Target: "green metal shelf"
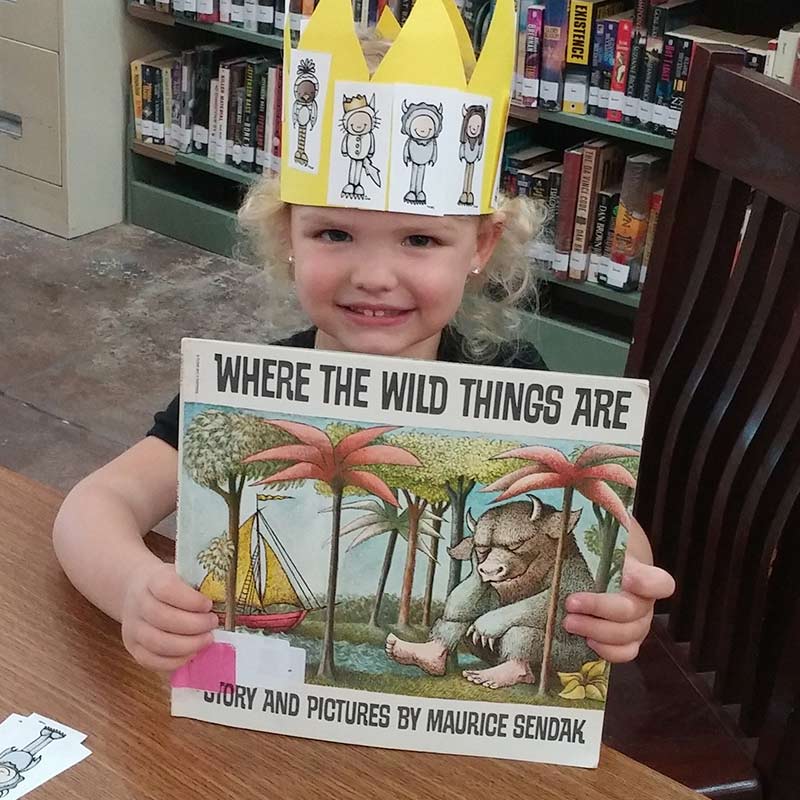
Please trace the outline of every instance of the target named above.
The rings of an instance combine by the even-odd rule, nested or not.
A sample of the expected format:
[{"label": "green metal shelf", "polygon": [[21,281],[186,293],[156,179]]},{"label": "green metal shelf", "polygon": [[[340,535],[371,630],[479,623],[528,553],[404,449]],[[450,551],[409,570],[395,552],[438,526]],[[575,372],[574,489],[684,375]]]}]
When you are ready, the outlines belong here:
[{"label": "green metal shelf", "polygon": [[149,21],[168,26],[179,25],[207,31],[220,35],[245,41],[276,49],[282,49],[283,43],[283,37],[279,35],[268,35],[243,29],[233,25],[222,23],[207,23],[181,18],[177,18],[171,14],[158,11],[149,6],[143,6],[136,3],[128,3],[128,11],[130,15]]},{"label": "green metal shelf", "polygon": [[635,309],[639,306],[641,295],[639,291],[631,292],[619,292],[602,285],[587,281],[561,280],[551,273],[543,269],[535,269],[535,274],[537,279],[551,284],[555,287],[561,287],[569,291],[573,291],[599,298],[605,301]]},{"label": "green metal shelf", "polygon": [[509,112],[511,117],[532,122],[543,121],[578,128],[611,137],[624,139],[657,148],[669,150],[674,149],[674,139],[609,121],[590,115],[580,115],[563,112],[542,111],[535,109],[523,108],[512,105]]}]

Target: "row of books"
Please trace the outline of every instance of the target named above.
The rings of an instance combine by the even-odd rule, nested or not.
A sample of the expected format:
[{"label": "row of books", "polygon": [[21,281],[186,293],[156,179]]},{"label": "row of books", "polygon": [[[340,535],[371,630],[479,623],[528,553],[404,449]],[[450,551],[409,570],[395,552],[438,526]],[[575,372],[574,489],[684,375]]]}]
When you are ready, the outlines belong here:
[{"label": "row of books", "polygon": [[769,49],[765,73],[779,80],[796,88],[800,89],[800,21],[792,26],[787,26],[781,30],[778,37],[769,41],[768,45]]},{"label": "row of books", "polygon": [[541,201],[547,208],[547,218],[543,230],[531,246],[531,254],[538,268],[551,270],[558,279],[599,283],[621,291],[632,291],[643,286],[661,206],[668,161],[665,153],[632,150],[630,146],[606,139],[593,139],[562,152],[534,144],[508,154],[505,159],[502,185],[507,194],[531,196]]},{"label": "row of books", "polygon": [[225,49],[217,44],[208,44],[178,54],[161,51],[131,62],[131,88],[137,141],[170,146],[181,152],[190,152],[248,172],[278,172],[280,168],[282,70],[277,58],[237,55],[227,58]]},{"label": "row of books", "polygon": [[[609,121],[639,128],[663,135],[674,136],[679,125],[694,49],[698,42],[720,41],[733,42],[715,35],[722,32],[694,24],[702,11],[702,0],[636,0],[633,9],[625,9],[625,0],[521,0],[518,4],[518,49],[513,101],[517,104],[580,115],[594,115]],[[746,52],[748,66],[761,72],[768,68],[770,42],[767,37],[735,36],[735,43]]]}]

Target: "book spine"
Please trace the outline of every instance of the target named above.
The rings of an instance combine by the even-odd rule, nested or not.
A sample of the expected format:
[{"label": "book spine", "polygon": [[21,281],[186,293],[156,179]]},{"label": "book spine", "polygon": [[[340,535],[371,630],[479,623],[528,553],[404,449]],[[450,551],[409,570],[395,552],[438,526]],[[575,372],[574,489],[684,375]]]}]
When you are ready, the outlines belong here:
[{"label": "book spine", "polygon": [[261,58],[254,66],[252,94],[249,110],[249,135],[245,141],[246,149],[244,156],[245,162],[249,164],[249,171],[256,171],[256,154],[258,139],[258,128],[261,84],[267,68],[266,62]]},{"label": "book spine", "polygon": [[660,5],[655,5],[652,10],[646,45],[645,62],[642,84],[642,94],[639,109],[639,123],[647,128],[651,127],[657,85],[661,69],[663,53],[663,42],[669,13],[667,7]]},{"label": "book spine", "polygon": [[276,68],[275,75],[275,88],[274,101],[275,109],[272,147],[274,168],[276,174],[280,174],[281,168],[282,136],[283,91],[283,70],[280,68]]},{"label": "book spine", "polygon": [[284,0],[275,0],[274,27],[274,34],[281,36],[283,35],[284,27],[286,23],[285,19],[287,6]]},{"label": "book spine", "polygon": [[570,279],[580,281],[585,279],[588,260],[591,210],[594,198],[594,188],[597,182],[597,174],[599,153],[597,148],[591,147],[584,147],[581,172],[579,183],[577,197],[574,228],[571,248],[569,274]]},{"label": "book spine", "polygon": [[257,22],[258,32],[267,35],[273,34],[274,26],[275,0],[258,0],[257,15]]},{"label": "book spine", "polygon": [[243,17],[243,29],[253,32],[258,32],[258,7],[257,0],[244,0]]},{"label": "book spine", "polygon": [[648,167],[643,164],[634,164],[629,160],[626,166],[619,210],[617,218],[608,276],[608,286],[625,291],[638,287],[639,272],[644,244],[646,240],[650,196],[646,194],[646,186],[648,178]]},{"label": "book spine", "polygon": [[622,122],[631,52],[632,30],[632,22],[628,20],[620,20],[618,24],[613,67],[611,77],[611,81],[607,119],[613,122]]},{"label": "book spine", "polygon": [[798,42],[798,46],[797,53],[795,57],[794,67],[793,72],[791,85],[793,88],[800,89],[800,42]]},{"label": "book spine", "polygon": [[642,94],[645,66],[649,4],[648,0],[636,0],[634,15],[629,66],[628,70],[623,108],[623,124],[634,127],[638,122],[640,99]]},{"label": "book spine", "polygon": [[598,194],[597,206],[587,277],[588,282],[599,283],[599,275],[604,272],[604,255],[607,240],[611,227],[613,205],[618,201],[618,195],[604,191]]},{"label": "book spine", "polygon": [[608,225],[608,229],[605,235],[602,258],[598,260],[595,276],[598,283],[602,285],[607,285],[615,232],[619,208],[620,194],[617,192],[612,196],[610,206],[610,216]]},{"label": "book spine", "polygon": [[275,128],[275,102],[276,72],[280,70],[280,67],[271,66],[268,71],[264,143],[263,147],[264,151],[262,158],[264,170],[272,174],[276,173],[277,171],[272,150],[273,133]]},{"label": "book spine", "polygon": [[774,62],[777,51],[778,41],[777,39],[771,39],[768,43],[768,49],[765,63],[764,72],[765,76],[772,77],[774,72]]},{"label": "book spine", "polygon": [[535,0],[520,0],[516,4],[517,8],[516,29],[516,36],[515,40],[516,46],[514,71],[512,81],[512,102],[516,104],[522,104],[522,90],[527,48],[527,26],[528,10]]},{"label": "book spine", "polygon": [[182,139],[180,147],[182,152],[188,152],[191,148],[193,121],[193,96],[195,55],[194,51],[183,51],[181,58],[181,129]]},{"label": "book spine", "polygon": [[607,20],[602,23],[603,28],[600,64],[600,77],[596,115],[606,120],[608,112],[610,97],[611,84],[617,36],[618,22],[613,20]]},{"label": "book spine", "polygon": [[142,122],[141,126],[142,134],[142,141],[146,143],[153,143],[153,86],[150,67],[146,64],[141,64],[142,100]]},{"label": "book spine", "polygon": [[184,0],[172,0],[172,14],[177,18],[183,17]]},{"label": "book spine", "polygon": [[208,157],[213,159],[218,145],[219,127],[217,112],[218,112],[219,92],[219,82],[218,78],[213,78],[210,83],[210,89],[209,94],[210,98],[209,127]]},{"label": "book spine", "polygon": [[258,104],[256,128],[255,159],[255,171],[261,173],[267,168],[265,164],[265,149],[266,133],[268,86],[268,70],[261,74],[258,95]]},{"label": "book spine", "polygon": [[155,67],[151,67],[153,83],[153,143],[158,144],[164,144],[164,97],[163,76],[162,69]]},{"label": "book spine", "polygon": [[215,23],[220,21],[219,16],[219,0],[197,0],[197,19],[201,22],[210,24]]},{"label": "book spine", "polygon": [[231,19],[231,0],[219,0],[219,21],[222,23],[229,24]]},{"label": "book spine", "polygon": [[772,76],[786,84],[791,84],[797,57],[797,53],[800,48],[800,28],[796,31],[784,28],[779,32],[776,51],[772,68]]},{"label": "book spine", "polygon": [[555,231],[561,191],[563,168],[549,170],[548,177],[547,215],[539,237],[542,243],[541,259],[547,261],[549,268],[553,268]]},{"label": "book spine", "polygon": [[540,85],[540,106],[546,110],[557,111],[562,109],[564,81],[564,72],[568,26],[569,0],[546,0],[543,33],[541,78]]},{"label": "book spine", "polygon": [[515,186],[513,194],[516,196],[530,196],[531,193],[532,175],[524,171],[517,171],[515,178]]},{"label": "book spine", "polygon": [[218,105],[217,109],[218,127],[216,145],[216,149],[213,155],[214,159],[218,163],[224,164],[226,151],[229,92],[230,68],[227,64],[221,65],[218,72]]},{"label": "book spine", "polygon": [[172,106],[173,102],[172,93],[172,73],[171,64],[166,64],[160,68],[162,92],[163,120],[164,125],[163,138],[163,144],[171,144],[173,135],[172,122]]},{"label": "book spine", "polygon": [[653,193],[650,204],[650,214],[648,224],[646,240],[642,260],[642,265],[639,277],[639,288],[641,289],[645,283],[647,271],[651,255],[662,205],[664,190],[662,189]]},{"label": "book spine", "polygon": [[591,68],[588,94],[587,113],[593,116],[600,116],[600,92],[602,79],[603,61],[603,53],[605,42],[605,23],[601,21],[595,22],[592,50]]},{"label": "book spine", "polygon": [[197,16],[197,0],[183,0],[183,17],[190,20],[196,20]]},{"label": "book spine", "polygon": [[563,110],[567,113],[586,115],[587,109],[592,57],[592,47],[594,27],[592,16],[595,5],[588,0],[572,0],[570,8],[570,19],[568,31],[564,85]]},{"label": "book spine", "polygon": [[244,106],[246,89],[244,85],[236,89],[234,100],[234,115],[233,138],[234,143],[233,147],[232,164],[237,167],[240,167],[242,162],[242,150],[244,119]]},{"label": "book spine", "polygon": [[142,126],[142,65],[140,61],[136,60],[131,62],[130,66],[131,84],[131,94],[133,106],[134,122],[134,139],[138,141],[143,141]]},{"label": "book spine", "polygon": [[245,68],[244,95],[244,104],[242,112],[242,131],[241,135],[240,168],[245,171],[252,171],[254,160],[254,153],[251,158],[249,147],[252,131],[255,72],[255,65],[252,61],[248,61]]},{"label": "book spine", "polygon": [[242,28],[244,27],[244,0],[231,0],[231,5],[230,24]]},{"label": "book spine", "polygon": [[672,85],[674,76],[676,60],[676,37],[669,35],[664,38],[661,68],[656,87],[652,118],[652,130],[659,135],[666,135],[668,111],[672,96]]},{"label": "book spine", "polygon": [[565,152],[564,157],[564,168],[561,184],[560,199],[556,224],[553,267],[559,277],[567,278],[569,270],[569,260],[571,249],[579,185],[583,157],[582,148],[576,148]]},{"label": "book spine", "polygon": [[208,156],[210,99],[211,75],[213,52],[210,48],[200,48],[197,53],[197,63],[194,78],[194,103],[193,107],[194,121],[192,132],[192,149],[195,154]]},{"label": "book spine", "polygon": [[672,92],[668,111],[666,115],[666,131],[668,136],[675,136],[679,126],[681,114],[684,103],[694,45],[692,40],[675,37],[676,43],[675,61],[673,70],[674,76],[672,82]]},{"label": "book spine", "polygon": [[225,164],[234,165],[234,159],[237,93],[243,82],[244,72],[244,67],[242,63],[232,64],[230,70],[228,96],[228,101],[226,143],[226,151]]},{"label": "book spine", "polygon": [[541,63],[541,51],[544,14],[544,6],[534,4],[528,10],[526,30],[525,61],[522,85],[522,106],[536,107],[538,103]]},{"label": "book spine", "polygon": [[[288,23],[290,27],[292,47],[297,47],[299,40],[302,16],[302,0],[290,0],[289,7],[290,11]],[[362,31],[365,27],[365,23],[363,18],[365,13],[365,6],[362,4],[361,13],[361,25]]]},{"label": "book spine", "polygon": [[171,134],[168,144],[179,150],[182,142],[181,111],[182,93],[182,83],[181,78],[182,72],[180,59],[176,57],[172,62],[170,69],[171,95]]}]

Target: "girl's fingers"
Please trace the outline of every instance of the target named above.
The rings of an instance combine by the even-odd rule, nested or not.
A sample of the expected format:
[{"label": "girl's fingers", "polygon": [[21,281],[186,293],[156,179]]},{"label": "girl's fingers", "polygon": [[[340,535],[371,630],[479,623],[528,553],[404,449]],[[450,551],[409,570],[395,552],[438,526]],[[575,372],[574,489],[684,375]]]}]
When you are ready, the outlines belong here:
[{"label": "girl's fingers", "polygon": [[213,642],[213,638],[210,633],[194,635],[180,635],[167,633],[156,628],[146,622],[142,622],[138,627],[135,636],[137,644],[153,655],[170,658],[175,657],[187,657],[192,656]]},{"label": "girl's fingers", "polygon": [[650,618],[652,614],[653,601],[625,591],[610,593],[597,593],[585,592],[572,594],[567,598],[565,606],[568,613],[591,616],[618,623],[633,622],[644,617]]},{"label": "girl's fingers", "polygon": [[190,657],[165,657],[155,655],[141,648],[134,650],[132,654],[137,662],[145,668],[156,672],[167,673],[172,673],[186,663]]},{"label": "girl's fingers", "polygon": [[187,611],[162,603],[151,594],[146,596],[141,609],[142,618],[154,628],[168,633],[186,635],[204,634],[218,627],[219,621],[217,615],[210,613]]},{"label": "girl's fingers", "polygon": [[210,599],[191,587],[179,578],[172,565],[165,565],[165,569],[160,569],[153,575],[148,584],[149,591],[157,600],[176,608],[191,612],[210,612],[212,604]]},{"label": "girl's fingers", "polygon": [[592,650],[601,658],[611,663],[625,663],[634,660],[638,655],[640,646],[639,642],[632,643],[625,645],[616,645],[604,644],[588,638],[587,643]]},{"label": "girl's fingers", "polygon": [[577,614],[568,614],[563,621],[563,628],[569,632],[606,645],[622,646],[641,642],[646,636],[650,626],[650,618],[644,617],[632,622],[621,623],[609,621]]},{"label": "girl's fingers", "polygon": [[625,559],[621,588],[629,593],[653,600],[665,599],[671,596],[675,589],[675,582],[671,575],[662,569],[642,562],[631,555]]}]

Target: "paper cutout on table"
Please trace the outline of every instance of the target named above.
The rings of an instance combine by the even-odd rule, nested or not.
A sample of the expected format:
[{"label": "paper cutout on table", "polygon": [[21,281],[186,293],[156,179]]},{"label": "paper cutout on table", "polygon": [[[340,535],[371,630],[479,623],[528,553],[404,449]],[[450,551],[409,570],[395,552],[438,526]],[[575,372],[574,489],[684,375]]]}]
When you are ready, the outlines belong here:
[{"label": "paper cutout on table", "polygon": [[236,648],[231,644],[215,641],[172,674],[171,685],[175,688],[189,688],[208,691],[218,691],[221,684],[226,683],[231,684],[236,683],[237,673],[236,661],[237,657]]},{"label": "paper cutout on table", "polygon": [[81,743],[87,735],[37,714],[26,717],[12,713],[0,726],[0,798],[7,800],[16,800],[85,758],[92,752]]}]

